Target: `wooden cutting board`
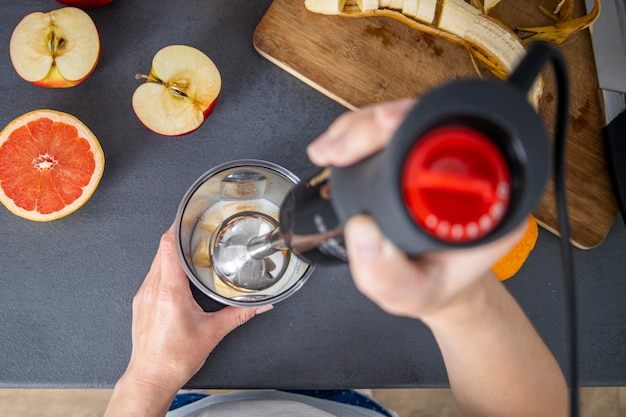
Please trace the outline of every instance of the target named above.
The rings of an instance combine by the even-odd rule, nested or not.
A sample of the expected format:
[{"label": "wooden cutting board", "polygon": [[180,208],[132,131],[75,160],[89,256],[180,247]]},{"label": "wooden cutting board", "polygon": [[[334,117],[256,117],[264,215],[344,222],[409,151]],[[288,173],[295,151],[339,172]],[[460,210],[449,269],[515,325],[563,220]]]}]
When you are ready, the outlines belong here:
[{"label": "wooden cutting board", "polygon": [[[350,109],[355,109],[369,104],[407,97],[419,97],[428,91],[444,83],[461,78],[490,77],[489,73],[483,70],[478,73],[466,49],[429,34],[414,30],[395,20],[382,17],[358,19],[319,15],[306,11],[303,0],[275,0],[256,29],[253,42],[260,54],[303,81]],[[615,220],[618,210],[611,188],[607,170],[601,133],[602,121],[601,105],[589,32],[583,31],[560,46],[569,66],[571,87],[570,128],[567,171],[567,192],[572,241],[576,246],[584,249],[596,247],[602,242]],[[540,26],[551,22],[537,10],[538,0],[502,0],[491,14],[513,28]],[[555,233],[558,228],[553,184],[551,180],[543,198],[534,213],[541,225]],[[547,70],[544,94],[540,107],[540,113],[551,133],[555,110],[555,87],[551,72]],[[583,0],[577,0],[573,16],[585,14]],[[548,1],[545,7],[553,7]]]}]

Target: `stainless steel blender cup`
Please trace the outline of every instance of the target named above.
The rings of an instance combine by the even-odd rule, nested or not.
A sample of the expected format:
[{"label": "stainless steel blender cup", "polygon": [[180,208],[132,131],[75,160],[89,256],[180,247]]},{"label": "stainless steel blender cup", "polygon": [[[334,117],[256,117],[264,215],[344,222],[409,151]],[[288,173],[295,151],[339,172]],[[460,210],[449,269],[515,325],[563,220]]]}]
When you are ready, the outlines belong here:
[{"label": "stainless steel blender cup", "polygon": [[219,165],[202,175],[189,189],[184,196],[178,210],[175,223],[178,253],[182,267],[193,284],[206,295],[223,304],[238,306],[256,306],[275,303],[288,297],[300,288],[312,273],[314,266],[293,254],[288,248],[276,251],[259,259],[249,256],[248,242],[255,237],[263,236],[276,229],[278,225],[280,207],[286,195],[299,180],[296,176],[284,168],[269,162],[257,160],[237,160]]}]

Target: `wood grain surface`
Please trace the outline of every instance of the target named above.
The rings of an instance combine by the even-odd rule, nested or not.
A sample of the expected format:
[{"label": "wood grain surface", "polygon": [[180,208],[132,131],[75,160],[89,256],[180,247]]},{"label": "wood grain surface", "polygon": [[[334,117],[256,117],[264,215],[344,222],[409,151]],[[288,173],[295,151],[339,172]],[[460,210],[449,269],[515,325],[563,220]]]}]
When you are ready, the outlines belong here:
[{"label": "wood grain surface", "polygon": [[[260,54],[303,81],[350,109],[405,97],[419,97],[430,90],[450,81],[464,78],[491,77],[489,73],[481,68],[478,72],[466,48],[429,34],[414,30],[393,19],[381,17],[356,19],[319,15],[306,11],[303,0],[274,0],[255,32],[253,44]],[[571,87],[570,130],[568,146],[567,193],[572,243],[581,249],[597,247],[606,236],[618,213],[607,170],[601,133],[603,116],[589,32],[583,31],[559,46],[568,64]],[[504,0],[493,9],[492,15],[512,28],[539,26],[551,22],[537,10],[538,0]],[[555,233],[558,229],[553,183],[551,178],[543,198],[534,213],[542,226]],[[539,112],[551,133],[556,105],[555,83],[550,69],[545,72],[545,89]],[[585,14],[583,0],[576,0],[573,16]],[[552,4],[544,2],[544,7],[551,8]]]},{"label": "wood grain surface", "polygon": [[[2,389],[0,393],[0,417],[68,417],[102,417],[113,390],[78,389]],[[405,417],[435,416],[442,417],[455,417],[459,415],[450,389],[446,388],[422,389],[377,389],[373,391],[373,396],[376,401],[388,409],[393,410],[400,416]],[[626,387],[586,387],[580,389],[580,417],[622,417],[626,415]],[[211,396],[233,392],[232,390],[208,390]]]}]

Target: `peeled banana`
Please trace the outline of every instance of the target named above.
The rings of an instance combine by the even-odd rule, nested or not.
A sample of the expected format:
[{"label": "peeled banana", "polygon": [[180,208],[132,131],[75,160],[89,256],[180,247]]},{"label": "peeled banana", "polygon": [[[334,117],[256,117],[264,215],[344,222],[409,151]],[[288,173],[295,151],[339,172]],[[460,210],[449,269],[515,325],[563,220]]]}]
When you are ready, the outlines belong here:
[{"label": "peeled banana", "polygon": [[[525,54],[524,44],[513,31],[498,21],[488,16],[479,9],[461,0],[305,0],[305,5],[308,10],[318,13],[346,17],[363,17],[384,16],[399,20],[415,29],[430,33],[466,47],[487,69],[499,78],[505,78]],[[542,80],[538,79],[529,93],[529,100],[537,108],[543,89]],[[498,2],[485,2],[493,4]]]},{"label": "peeled banana", "polygon": [[375,10],[379,8],[379,1],[377,0],[357,0],[358,7],[362,10],[364,11],[371,10]]},{"label": "peeled banana", "polygon": [[305,0],[305,6],[309,11],[317,13],[333,15],[341,13],[345,6],[346,0]]}]

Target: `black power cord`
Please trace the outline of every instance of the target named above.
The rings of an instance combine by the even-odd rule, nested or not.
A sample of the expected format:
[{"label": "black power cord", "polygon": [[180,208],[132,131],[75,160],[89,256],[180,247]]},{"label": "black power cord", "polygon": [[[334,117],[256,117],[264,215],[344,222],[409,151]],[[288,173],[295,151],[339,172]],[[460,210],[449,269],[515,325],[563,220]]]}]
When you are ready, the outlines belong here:
[{"label": "black power cord", "polygon": [[554,171],[555,195],[557,206],[557,215],[561,240],[560,244],[564,293],[564,303],[566,316],[566,337],[569,350],[570,417],[579,417],[579,400],[578,389],[579,383],[578,360],[578,335],[575,279],[572,250],[570,245],[569,226],[566,195],[566,182],[565,178],[567,133],[569,114],[569,79],[566,62],[560,52],[555,48],[541,42],[537,42],[530,45],[526,56],[510,76],[508,81],[521,87],[524,91],[528,91],[546,63],[550,62],[553,68],[557,85],[557,108],[554,138]]}]

